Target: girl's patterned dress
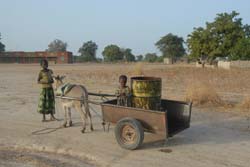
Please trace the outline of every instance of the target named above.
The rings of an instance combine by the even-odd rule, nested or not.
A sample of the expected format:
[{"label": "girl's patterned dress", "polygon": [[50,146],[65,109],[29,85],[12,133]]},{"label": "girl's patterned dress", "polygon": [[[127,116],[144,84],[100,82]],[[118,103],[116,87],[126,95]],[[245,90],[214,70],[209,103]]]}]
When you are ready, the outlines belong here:
[{"label": "girl's patterned dress", "polygon": [[53,81],[52,74],[53,74],[52,70],[46,69],[42,69],[44,70],[41,70],[38,77],[38,81],[44,82],[41,84],[42,88],[40,94],[40,96],[38,106],[38,112],[42,114],[55,114],[55,102],[54,93],[52,85]]}]

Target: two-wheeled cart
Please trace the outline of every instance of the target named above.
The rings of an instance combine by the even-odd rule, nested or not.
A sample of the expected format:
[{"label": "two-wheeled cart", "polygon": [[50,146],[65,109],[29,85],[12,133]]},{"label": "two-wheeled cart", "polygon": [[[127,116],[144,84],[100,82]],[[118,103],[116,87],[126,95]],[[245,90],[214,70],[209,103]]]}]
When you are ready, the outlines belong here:
[{"label": "two-wheeled cart", "polygon": [[120,106],[116,105],[117,101],[116,99],[101,103],[102,112],[103,120],[112,124],[116,124],[115,129],[115,133],[116,139],[119,145],[123,148],[132,150],[138,148],[142,144],[144,137],[144,132],[149,132],[160,135],[165,139],[166,139],[190,127],[191,112],[192,104],[193,103],[189,103],[178,101],[161,99],[161,103],[162,111],[148,110],[137,108]]}]

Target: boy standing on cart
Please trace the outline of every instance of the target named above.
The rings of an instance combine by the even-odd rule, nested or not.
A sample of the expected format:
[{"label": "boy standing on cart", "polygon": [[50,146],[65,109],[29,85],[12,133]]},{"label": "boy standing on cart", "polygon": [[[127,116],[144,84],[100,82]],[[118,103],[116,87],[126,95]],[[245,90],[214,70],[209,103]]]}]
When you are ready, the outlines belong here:
[{"label": "boy standing on cart", "polygon": [[131,93],[130,88],[126,85],[127,81],[127,77],[126,75],[122,75],[119,77],[119,81],[120,85],[116,91],[115,93],[117,97],[117,105],[124,106],[128,107],[131,106],[130,101]]}]

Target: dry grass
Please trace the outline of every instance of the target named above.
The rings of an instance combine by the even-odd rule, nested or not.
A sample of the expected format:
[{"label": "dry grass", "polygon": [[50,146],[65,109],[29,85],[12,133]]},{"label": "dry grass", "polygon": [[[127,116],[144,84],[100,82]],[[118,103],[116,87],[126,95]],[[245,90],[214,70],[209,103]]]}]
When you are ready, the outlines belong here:
[{"label": "dry grass", "polygon": [[131,75],[139,76],[144,75],[144,66],[143,62],[138,62],[140,63],[136,63],[133,67],[133,70],[131,71]]},{"label": "dry grass", "polygon": [[246,96],[248,97],[245,97],[239,105],[239,107],[245,110],[250,111],[250,96]]},{"label": "dry grass", "polygon": [[228,70],[205,68],[206,69],[196,68],[192,66],[174,65],[135,63],[130,63],[128,64],[85,64],[73,66],[56,66],[52,68],[57,73],[68,76],[65,78],[70,82],[85,85],[89,91],[94,92],[102,91],[104,93],[113,93],[118,84],[118,79],[119,75],[124,74],[129,77],[134,76],[143,75],[161,77],[162,79],[162,98],[181,100],[185,99],[189,101],[193,101],[195,104],[200,105],[211,104],[210,106],[216,105],[224,108],[230,106],[229,104],[235,104],[235,107],[240,108],[240,105],[247,109],[247,100],[241,103],[241,99],[246,96],[246,92],[250,92],[250,76],[249,78],[250,69],[234,69]]},{"label": "dry grass", "polygon": [[206,104],[219,105],[223,104],[223,102],[214,88],[208,83],[207,82],[195,81],[187,87],[186,96],[186,101],[193,102],[193,104],[198,105]]}]

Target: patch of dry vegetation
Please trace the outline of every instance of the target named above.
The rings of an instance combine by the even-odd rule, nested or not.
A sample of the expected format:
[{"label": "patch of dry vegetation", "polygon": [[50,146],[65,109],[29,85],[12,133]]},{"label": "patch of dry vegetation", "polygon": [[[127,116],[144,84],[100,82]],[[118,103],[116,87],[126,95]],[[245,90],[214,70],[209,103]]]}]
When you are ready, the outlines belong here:
[{"label": "patch of dry vegetation", "polygon": [[186,101],[191,102],[196,105],[208,104],[215,105],[219,105],[223,104],[223,102],[214,88],[207,82],[197,81],[197,80],[193,82],[187,87],[186,96]]},{"label": "patch of dry vegetation", "polygon": [[136,76],[140,76],[144,75],[144,63],[143,62],[139,62],[137,63],[133,66],[133,70],[129,73],[132,73],[130,74]]},{"label": "patch of dry vegetation", "polygon": [[250,96],[246,96],[248,97],[245,97],[239,105],[239,107],[240,107],[245,110],[248,111],[250,111]]},{"label": "patch of dry vegetation", "polygon": [[[119,75],[124,74],[129,78],[133,76],[143,75],[161,77],[162,79],[162,97],[170,99],[193,101],[194,104],[200,105],[211,104],[210,106],[219,106],[225,108],[234,106],[240,108],[241,107],[249,110],[250,98],[240,101],[243,97],[247,96],[246,92],[250,92],[250,69],[233,69],[229,70],[205,68],[206,69],[196,68],[191,65],[181,66],[183,65],[172,65],[170,66],[162,64],[134,63],[128,64],[82,64],[82,66],[63,66],[63,69],[60,65],[55,71],[63,75],[67,75],[66,80],[70,82],[85,85],[89,91],[94,92],[102,91],[104,93],[112,93],[117,86]],[[130,81],[128,81],[129,86]]]}]

